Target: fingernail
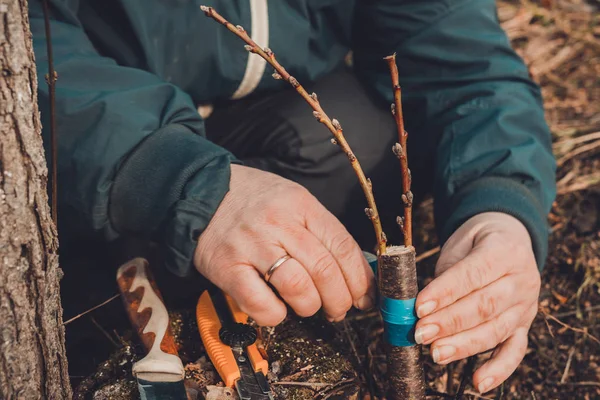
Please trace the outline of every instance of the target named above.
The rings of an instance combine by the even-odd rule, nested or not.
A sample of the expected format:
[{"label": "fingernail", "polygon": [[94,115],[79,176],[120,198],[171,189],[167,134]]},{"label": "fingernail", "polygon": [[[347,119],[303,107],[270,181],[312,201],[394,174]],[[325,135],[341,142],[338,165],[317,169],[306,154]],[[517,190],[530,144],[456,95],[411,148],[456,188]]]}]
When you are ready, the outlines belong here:
[{"label": "fingernail", "polygon": [[432,313],[435,309],[437,305],[438,304],[434,301],[428,301],[418,307],[416,311],[419,318],[422,318]]},{"label": "fingernail", "polygon": [[482,394],[488,391],[491,386],[492,386],[494,382],[494,378],[493,377],[489,377],[485,379],[478,385],[478,391]]},{"label": "fingernail", "polygon": [[368,295],[366,295],[359,299],[356,303],[356,307],[361,310],[365,310],[365,311],[370,309],[374,306],[374,302],[372,298]]},{"label": "fingernail", "polygon": [[422,344],[436,336],[439,333],[440,329],[437,325],[433,324],[429,324],[419,328],[415,331],[415,340],[417,344]]},{"label": "fingernail", "polygon": [[434,348],[432,352],[432,357],[434,362],[439,364],[440,363],[445,363],[447,359],[448,359],[453,356],[456,352],[456,348],[454,346],[446,345],[447,346],[442,346]]}]

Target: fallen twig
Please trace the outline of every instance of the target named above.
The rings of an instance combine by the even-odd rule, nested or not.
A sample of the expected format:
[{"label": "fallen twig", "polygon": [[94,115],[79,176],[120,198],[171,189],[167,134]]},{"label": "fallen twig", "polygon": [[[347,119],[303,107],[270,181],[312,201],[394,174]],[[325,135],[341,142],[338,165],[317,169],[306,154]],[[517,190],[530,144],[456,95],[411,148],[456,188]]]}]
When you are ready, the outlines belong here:
[{"label": "fallen twig", "polygon": [[[572,310],[574,311],[570,311],[561,313],[554,315],[555,318],[561,318],[569,316],[572,316],[577,314],[577,310]],[[592,306],[584,308],[583,311],[589,312],[591,311],[600,310],[600,305],[595,305],[597,306]]]},{"label": "fallen twig", "polygon": [[480,394],[476,392],[468,390],[467,389],[464,393],[470,396],[472,396],[479,399],[490,400],[494,400],[494,399],[489,397],[483,396]]},{"label": "fallen twig", "polygon": [[415,261],[418,262],[419,262],[432,256],[440,252],[441,248],[442,247],[438,246],[436,247],[431,249],[420,254],[416,256]]},{"label": "fallen twig", "polygon": [[581,154],[594,150],[600,147],[600,139],[586,145],[581,146],[569,152],[560,158],[557,162],[557,166],[560,167],[568,161],[574,157]]},{"label": "fallen twig", "polygon": [[555,322],[566,328],[575,332],[581,333],[600,345],[600,340],[598,340],[595,336],[591,334],[585,329],[577,328],[567,324],[563,322],[557,318],[548,313],[542,309],[540,309],[540,311],[544,316],[545,319],[549,319]]},{"label": "fallen twig", "polygon": [[334,385],[335,384],[330,383],[314,382],[302,382],[284,381],[280,381],[278,382],[274,382],[270,383],[271,385],[288,386],[297,386],[304,387],[321,388],[326,387]]},{"label": "fallen twig", "polygon": [[567,382],[563,383],[557,382],[551,382],[551,384],[558,386],[595,386],[600,387],[600,382],[588,381],[583,381],[581,382]]},{"label": "fallen twig", "polygon": [[563,147],[569,146],[573,146],[579,144],[595,140],[600,140],[600,131],[596,132],[592,132],[582,136],[571,138],[563,139],[554,143],[552,146],[555,151]]},{"label": "fallen twig", "polygon": [[477,359],[476,355],[468,358],[462,373],[462,378],[459,387],[455,396],[453,400],[461,400],[464,394],[466,387],[467,382],[470,378],[473,372]]},{"label": "fallen twig", "polygon": [[63,323],[63,325],[66,325],[89,313],[107,304],[117,298],[121,296],[120,294],[117,294],[101,303],[71,318]]},{"label": "fallen twig", "polygon": [[566,382],[572,361],[572,359],[575,353],[576,348],[576,344],[575,346],[573,346],[569,352],[567,361],[561,378],[560,383],[563,384]]},{"label": "fallen twig", "polygon": [[562,187],[557,185],[557,194],[560,195],[588,189],[599,184],[600,184],[600,173],[596,172],[590,174],[582,176],[578,178],[572,183],[568,186],[564,186]]},{"label": "fallen twig", "polygon": [[118,343],[117,344],[114,340],[108,333],[95,319],[96,318],[91,317],[90,319],[92,322],[108,340],[117,348],[119,348],[120,347]]}]

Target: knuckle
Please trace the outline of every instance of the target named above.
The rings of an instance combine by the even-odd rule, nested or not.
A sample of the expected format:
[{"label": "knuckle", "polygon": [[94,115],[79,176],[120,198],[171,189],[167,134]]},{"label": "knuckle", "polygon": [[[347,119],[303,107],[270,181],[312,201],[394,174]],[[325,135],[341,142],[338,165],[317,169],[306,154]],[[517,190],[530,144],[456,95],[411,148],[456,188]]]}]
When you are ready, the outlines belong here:
[{"label": "knuckle", "polygon": [[323,253],[317,257],[314,265],[312,269],[312,272],[314,280],[323,282],[330,281],[335,274],[337,267],[337,265],[335,261],[329,253]]},{"label": "knuckle", "polygon": [[301,294],[306,293],[311,289],[311,282],[305,274],[295,273],[291,273],[293,274],[286,275],[282,279],[279,290],[283,293],[286,293],[290,295],[297,295]]},{"label": "knuckle", "polygon": [[466,270],[466,280],[467,286],[471,288],[471,290],[481,287],[484,281],[484,270],[482,266],[477,265],[470,268]]},{"label": "knuckle", "polygon": [[448,326],[450,331],[453,332],[461,332],[463,329],[464,323],[464,319],[462,315],[457,313],[451,313],[448,317]]},{"label": "knuckle", "polygon": [[496,297],[489,294],[484,290],[480,295],[478,301],[477,306],[477,310],[478,314],[483,320],[487,320],[495,315],[497,311],[498,305],[498,300]]},{"label": "knuckle", "polygon": [[502,343],[510,336],[511,328],[511,324],[507,318],[497,318],[494,322],[493,327],[493,331],[494,337],[496,344]]},{"label": "knuckle", "polygon": [[334,253],[346,258],[349,258],[355,249],[355,244],[354,240],[348,233],[344,232],[344,233],[339,234],[333,239],[331,248]]}]

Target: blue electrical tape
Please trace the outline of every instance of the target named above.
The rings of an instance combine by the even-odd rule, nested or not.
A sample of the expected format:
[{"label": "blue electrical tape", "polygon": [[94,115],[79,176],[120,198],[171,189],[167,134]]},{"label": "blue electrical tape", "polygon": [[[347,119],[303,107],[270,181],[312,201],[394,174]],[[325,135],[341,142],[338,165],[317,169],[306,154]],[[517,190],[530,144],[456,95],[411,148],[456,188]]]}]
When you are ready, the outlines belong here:
[{"label": "blue electrical tape", "polygon": [[[380,296],[379,303],[380,310],[384,324],[384,337],[388,343],[394,346],[407,347],[415,345],[414,335],[415,327],[418,319],[415,312],[415,303],[416,299],[400,300]],[[362,252],[373,271],[377,278],[377,258],[373,253]]]},{"label": "blue electrical tape", "polygon": [[418,319],[415,312],[415,298],[406,300],[393,299],[381,296],[380,301],[380,309],[384,325],[384,336],[388,343],[394,346],[406,347],[415,345],[414,335],[415,327]]}]

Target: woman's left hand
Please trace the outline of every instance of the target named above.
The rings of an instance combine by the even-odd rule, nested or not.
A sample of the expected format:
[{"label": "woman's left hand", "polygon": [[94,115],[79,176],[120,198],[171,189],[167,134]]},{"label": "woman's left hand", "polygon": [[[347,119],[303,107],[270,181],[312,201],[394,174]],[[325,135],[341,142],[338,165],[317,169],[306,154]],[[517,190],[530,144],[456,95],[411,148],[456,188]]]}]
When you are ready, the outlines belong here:
[{"label": "woman's left hand", "polygon": [[443,247],[436,269],[436,278],[421,291],[416,300],[417,315],[421,318],[416,326],[415,339],[420,344],[431,344],[431,352],[434,362],[444,365],[495,348],[491,358],[474,373],[473,382],[480,392],[484,393],[499,385],[512,374],[524,357],[528,341],[528,331],[537,312],[541,282],[529,235],[522,222],[507,214],[496,212],[478,214],[466,222],[453,234]]}]

